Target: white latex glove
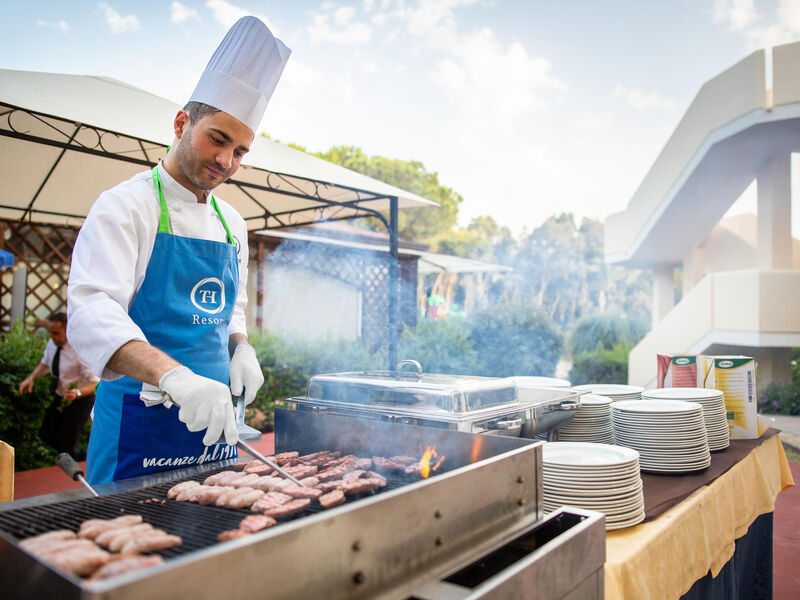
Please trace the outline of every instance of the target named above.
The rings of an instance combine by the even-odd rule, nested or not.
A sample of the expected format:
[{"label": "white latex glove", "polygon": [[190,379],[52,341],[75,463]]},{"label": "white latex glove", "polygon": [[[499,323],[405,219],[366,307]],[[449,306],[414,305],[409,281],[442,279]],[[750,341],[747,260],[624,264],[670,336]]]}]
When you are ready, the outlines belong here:
[{"label": "white latex glove", "polygon": [[254,399],[257,392],[264,383],[264,377],[254,349],[250,344],[240,343],[235,348],[230,364],[230,391],[233,396],[238,397],[242,395],[244,387],[245,399],[245,405],[250,404]]},{"label": "white latex glove", "polygon": [[179,406],[179,420],[186,424],[188,430],[192,432],[207,430],[203,438],[203,443],[207,446],[215,444],[224,430],[226,443],[234,446],[239,440],[234,416],[234,412],[229,389],[225,384],[196,374],[187,367],[179,365],[162,376],[159,382],[159,389],[169,395],[173,402]]}]

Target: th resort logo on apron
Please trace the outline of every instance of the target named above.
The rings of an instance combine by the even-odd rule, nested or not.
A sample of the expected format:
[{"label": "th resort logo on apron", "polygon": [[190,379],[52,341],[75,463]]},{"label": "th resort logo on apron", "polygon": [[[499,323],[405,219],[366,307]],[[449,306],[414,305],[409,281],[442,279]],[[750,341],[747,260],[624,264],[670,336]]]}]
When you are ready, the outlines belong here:
[{"label": "th resort logo on apron", "polygon": [[[193,305],[199,310],[209,315],[214,315],[220,313],[225,307],[225,285],[218,277],[207,277],[197,282],[193,288],[190,295],[190,299]],[[192,324],[197,325],[218,324],[223,321],[217,317],[209,316],[204,316],[196,313],[192,315]]]}]

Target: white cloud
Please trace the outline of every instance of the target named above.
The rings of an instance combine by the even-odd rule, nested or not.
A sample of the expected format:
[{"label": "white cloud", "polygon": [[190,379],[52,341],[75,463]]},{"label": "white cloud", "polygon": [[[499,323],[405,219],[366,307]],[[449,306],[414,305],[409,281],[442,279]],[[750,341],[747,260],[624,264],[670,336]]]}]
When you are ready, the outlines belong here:
[{"label": "white cloud", "polygon": [[355,15],[355,11],[354,7],[350,6],[342,6],[334,11],[333,15],[333,19],[336,24],[340,26],[348,26],[349,23]]},{"label": "white cloud", "polygon": [[[267,109],[261,128],[272,134],[281,129],[288,132],[295,128],[289,125],[308,121],[309,115],[304,112],[305,101],[308,97],[320,94],[320,88],[324,75],[317,72],[294,56],[287,64],[275,93]],[[293,133],[287,133],[288,141],[296,140]]]},{"label": "white cloud", "polygon": [[548,105],[554,96],[567,90],[566,84],[553,75],[550,62],[544,57],[531,56],[520,41],[500,42],[491,29],[484,27],[465,34],[461,31],[454,12],[456,8],[473,4],[476,0],[421,0],[416,6],[398,11],[392,18],[404,18],[408,33],[417,39],[416,45],[428,54],[433,65],[428,74],[431,81],[443,91],[450,105],[450,114],[453,121],[470,123],[470,127],[479,129],[483,135],[504,135],[510,140],[522,120],[530,119],[532,114]]},{"label": "white cloud", "polygon": [[788,29],[796,33],[800,31],[800,3],[796,0],[780,0],[779,3],[778,10],[779,22]]},{"label": "white cloud", "polygon": [[359,67],[363,72],[370,73],[376,73],[380,71],[378,64],[374,61],[366,61],[359,63]]},{"label": "white cloud", "polygon": [[313,43],[329,43],[343,45],[357,45],[369,43],[371,34],[371,28],[367,23],[353,20],[355,16],[355,8],[351,6],[343,6],[335,8],[329,4],[324,4],[322,8],[324,12],[318,12],[312,13],[312,23],[308,28],[308,33]]},{"label": "white cloud", "polygon": [[54,21],[46,21],[39,19],[36,23],[36,27],[42,27],[61,31],[62,33],[67,34],[70,32],[70,27],[68,23],[64,20]]},{"label": "white cloud", "polygon": [[673,111],[677,110],[677,103],[672,99],[655,90],[644,90],[636,88],[628,88],[621,84],[616,84],[613,90],[614,96],[623,98],[630,107],[640,111],[649,110],[658,110]]},{"label": "white cloud", "polygon": [[714,22],[727,27],[729,31],[741,31],[756,21],[758,17],[755,8],[754,0],[714,0],[712,11],[712,15]]},{"label": "white cloud", "polygon": [[570,125],[577,130],[588,132],[597,131],[609,131],[615,127],[616,121],[610,113],[606,112],[585,112],[576,116]]},{"label": "white cloud", "polygon": [[225,0],[207,0],[206,5],[212,12],[214,18],[226,29],[231,27],[236,21],[245,16],[255,16],[265,23],[274,35],[278,36],[279,34],[277,30],[269,20],[265,16],[235,5]]},{"label": "white cloud", "polygon": [[199,20],[199,16],[196,10],[185,6],[177,1],[173,1],[171,5],[171,21],[174,23],[180,23],[192,19]]},{"label": "white cloud", "polygon": [[140,29],[140,24],[137,16],[133,14],[123,16],[108,4],[104,2],[100,2],[97,7],[103,12],[105,19],[113,34],[123,33],[129,31],[136,31]]},{"label": "white cloud", "polygon": [[796,0],[778,0],[776,13],[770,17],[757,13],[752,0],[715,0],[713,14],[714,22],[727,27],[728,30],[744,36],[747,40],[749,49],[766,48],[791,42],[796,41],[800,38],[800,2]]}]

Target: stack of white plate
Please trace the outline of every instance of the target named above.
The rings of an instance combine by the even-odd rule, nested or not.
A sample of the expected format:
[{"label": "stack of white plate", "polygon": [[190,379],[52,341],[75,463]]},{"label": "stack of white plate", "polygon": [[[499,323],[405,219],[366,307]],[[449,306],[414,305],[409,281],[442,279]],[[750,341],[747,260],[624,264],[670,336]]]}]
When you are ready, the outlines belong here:
[{"label": "stack of white plate", "polygon": [[631,526],[641,522],[645,515],[638,453],[630,449],[604,444],[569,442],[545,443],[543,450],[543,503],[545,512],[551,512],[564,505],[602,512],[606,515],[606,529],[616,529]]},{"label": "stack of white plate", "polygon": [[592,394],[604,396],[611,398],[615,402],[619,401],[636,400],[641,399],[644,388],[640,386],[609,384],[586,384],[573,387],[575,389],[583,391],[587,391]]},{"label": "stack of white plate", "polygon": [[723,392],[715,389],[697,388],[662,388],[646,390],[642,395],[644,399],[665,400],[679,400],[700,403],[703,407],[704,417],[709,448],[712,452],[726,449],[731,445]]},{"label": "stack of white plate", "polygon": [[704,418],[703,406],[697,403],[674,400],[638,400],[615,402],[611,407],[615,443],[639,451],[641,470],[665,473],[679,473],[701,470],[711,465]]},{"label": "stack of white plate", "polygon": [[558,440],[564,442],[591,442],[605,444],[614,444],[610,407],[612,400],[603,396],[587,394],[580,397],[581,404],[572,419],[558,429]]}]

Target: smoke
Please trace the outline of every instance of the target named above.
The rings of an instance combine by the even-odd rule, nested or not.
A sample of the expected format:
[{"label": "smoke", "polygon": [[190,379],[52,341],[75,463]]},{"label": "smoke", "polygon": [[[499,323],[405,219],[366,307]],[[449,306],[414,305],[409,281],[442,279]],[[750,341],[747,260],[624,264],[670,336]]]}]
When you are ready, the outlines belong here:
[{"label": "smoke", "polygon": [[264,298],[262,313],[263,323],[268,330],[284,338],[311,341],[333,340],[362,341],[373,349],[387,344],[389,329],[388,304],[389,258],[388,254],[370,249],[354,235],[337,233],[337,240],[286,239],[265,259]]}]

